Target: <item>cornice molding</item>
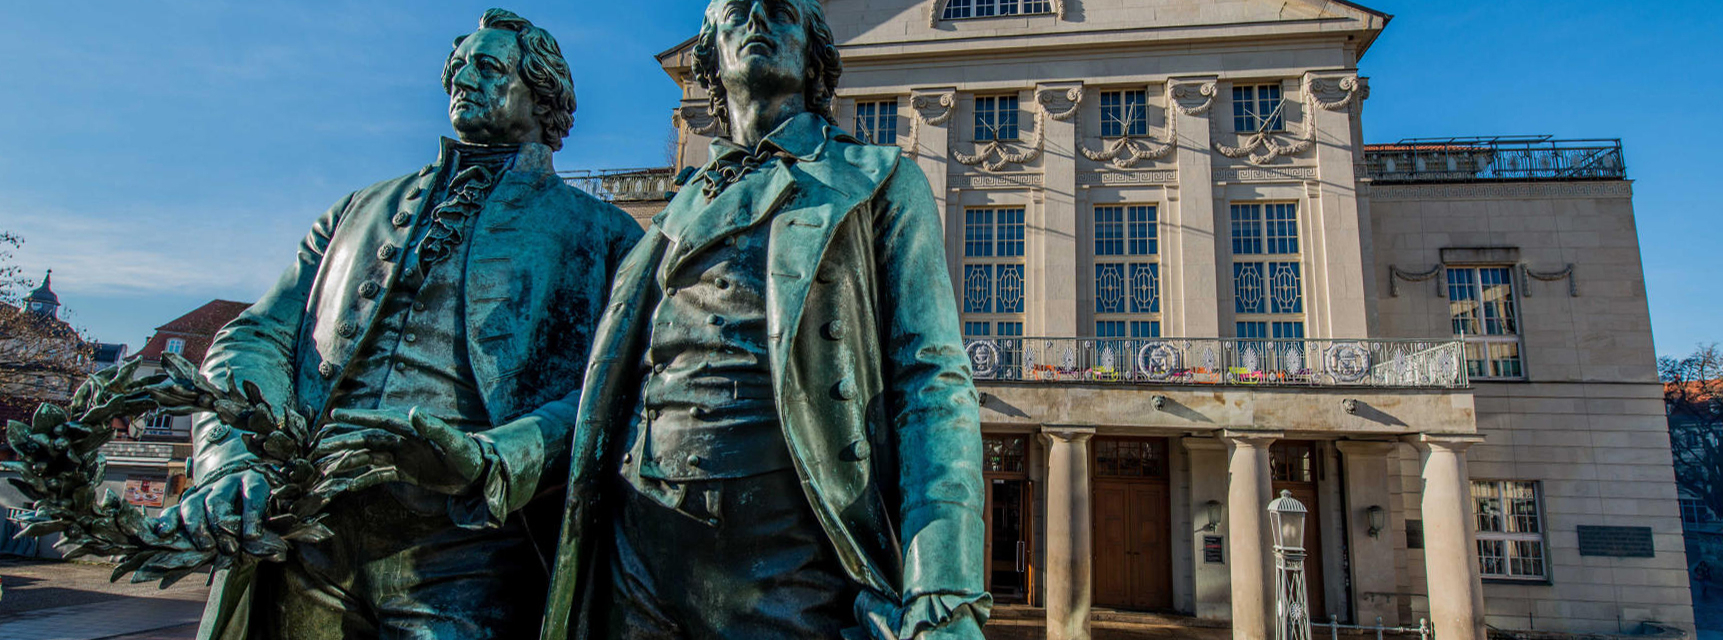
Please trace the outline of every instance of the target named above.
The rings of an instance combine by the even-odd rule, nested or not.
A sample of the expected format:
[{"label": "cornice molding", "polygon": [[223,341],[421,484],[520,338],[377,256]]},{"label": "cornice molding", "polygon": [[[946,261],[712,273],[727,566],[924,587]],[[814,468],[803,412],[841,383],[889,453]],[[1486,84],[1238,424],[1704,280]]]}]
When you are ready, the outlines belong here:
[{"label": "cornice molding", "polygon": [[1374,201],[1498,199],[1623,198],[1631,198],[1633,194],[1632,183],[1625,181],[1600,181],[1596,182],[1553,182],[1541,183],[1531,182],[1392,185],[1371,184],[1367,196]]}]

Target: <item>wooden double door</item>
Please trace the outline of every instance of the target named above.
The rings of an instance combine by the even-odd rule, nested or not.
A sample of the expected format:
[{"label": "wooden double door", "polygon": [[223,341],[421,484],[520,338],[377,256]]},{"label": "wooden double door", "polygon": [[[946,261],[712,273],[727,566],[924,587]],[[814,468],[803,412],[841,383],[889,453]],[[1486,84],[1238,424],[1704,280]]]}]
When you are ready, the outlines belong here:
[{"label": "wooden double door", "polygon": [[1096,606],[1136,610],[1170,610],[1173,606],[1172,590],[1170,498],[1167,473],[1167,443],[1166,439],[1128,438],[1094,438],[1092,459],[1093,550],[1093,599]]}]

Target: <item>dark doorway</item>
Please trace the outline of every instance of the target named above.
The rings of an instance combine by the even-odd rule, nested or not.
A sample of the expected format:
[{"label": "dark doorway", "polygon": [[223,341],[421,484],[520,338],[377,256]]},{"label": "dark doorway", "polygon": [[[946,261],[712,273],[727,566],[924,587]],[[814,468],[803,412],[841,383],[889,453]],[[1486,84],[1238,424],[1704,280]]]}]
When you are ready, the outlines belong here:
[{"label": "dark doorway", "polygon": [[1309,441],[1280,441],[1271,446],[1271,459],[1273,474],[1273,491],[1276,498],[1283,491],[1287,491],[1310,511],[1305,525],[1304,544],[1306,550],[1305,573],[1307,588],[1307,601],[1314,620],[1327,621],[1330,613],[1326,607],[1324,581],[1324,566],[1318,483],[1322,475],[1321,455],[1317,443]]},{"label": "dark doorway", "polygon": [[1168,486],[1168,440],[1155,438],[1095,438],[1093,448],[1093,490],[1094,524],[1093,591],[1096,606],[1137,610],[1170,610],[1172,606],[1170,496]]},{"label": "dark doorway", "polygon": [[1027,602],[1033,590],[1032,504],[1034,492],[1026,471],[1028,437],[1020,435],[984,435],[984,478],[986,489],[986,506],[984,514],[987,530],[986,552],[988,588],[996,600],[1007,602]]}]

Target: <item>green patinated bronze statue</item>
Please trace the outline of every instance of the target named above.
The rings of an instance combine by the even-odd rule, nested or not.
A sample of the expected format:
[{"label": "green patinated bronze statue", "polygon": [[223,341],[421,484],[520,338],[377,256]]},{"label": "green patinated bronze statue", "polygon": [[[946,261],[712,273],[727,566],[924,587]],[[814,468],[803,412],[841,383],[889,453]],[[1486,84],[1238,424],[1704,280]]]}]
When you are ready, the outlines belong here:
[{"label": "green patinated bronze statue", "polygon": [[[198,638],[307,640],[329,638],[475,639],[529,637],[539,631],[584,366],[614,273],[641,233],[627,214],[564,183],[553,171],[551,154],[568,134],[576,102],[567,64],[551,35],[510,12],[493,9],[483,15],[478,32],[457,40],[442,73],[457,141],[444,139],[438,160],[419,171],[360,190],[342,199],[316,222],[278,285],[218,335],[201,372],[220,390],[240,384],[268,405],[315,417],[317,469],[344,489],[321,513],[328,538],[295,544],[283,563],[245,563],[219,575]],[[195,429],[197,487],[159,521],[159,535],[184,534],[198,549],[237,548],[263,535],[270,487],[242,437],[246,428],[206,416]]]},{"label": "green patinated bronze statue", "polygon": [[946,265],[940,216],[923,173],[896,148],[865,145],[833,124],[832,101],[842,64],[818,0],[714,0],[706,10],[693,69],[728,132],[712,143],[712,162],[698,170],[622,263],[594,343],[573,440],[567,505],[542,638],[715,639],[978,640],[992,604],[982,577],[984,537],[979,412]]}]

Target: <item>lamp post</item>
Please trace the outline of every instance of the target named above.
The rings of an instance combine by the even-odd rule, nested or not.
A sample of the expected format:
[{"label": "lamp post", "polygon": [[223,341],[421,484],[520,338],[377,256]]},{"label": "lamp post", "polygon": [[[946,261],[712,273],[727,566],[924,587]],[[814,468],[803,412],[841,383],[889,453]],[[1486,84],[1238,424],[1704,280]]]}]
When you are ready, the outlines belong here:
[{"label": "lamp post", "polygon": [[1282,491],[1280,497],[1270,502],[1267,508],[1271,529],[1275,537],[1274,553],[1276,561],[1276,617],[1275,640],[1310,640],[1311,634],[1304,570],[1305,549],[1303,545],[1305,520],[1308,514],[1307,508],[1291,496],[1290,491]]}]

